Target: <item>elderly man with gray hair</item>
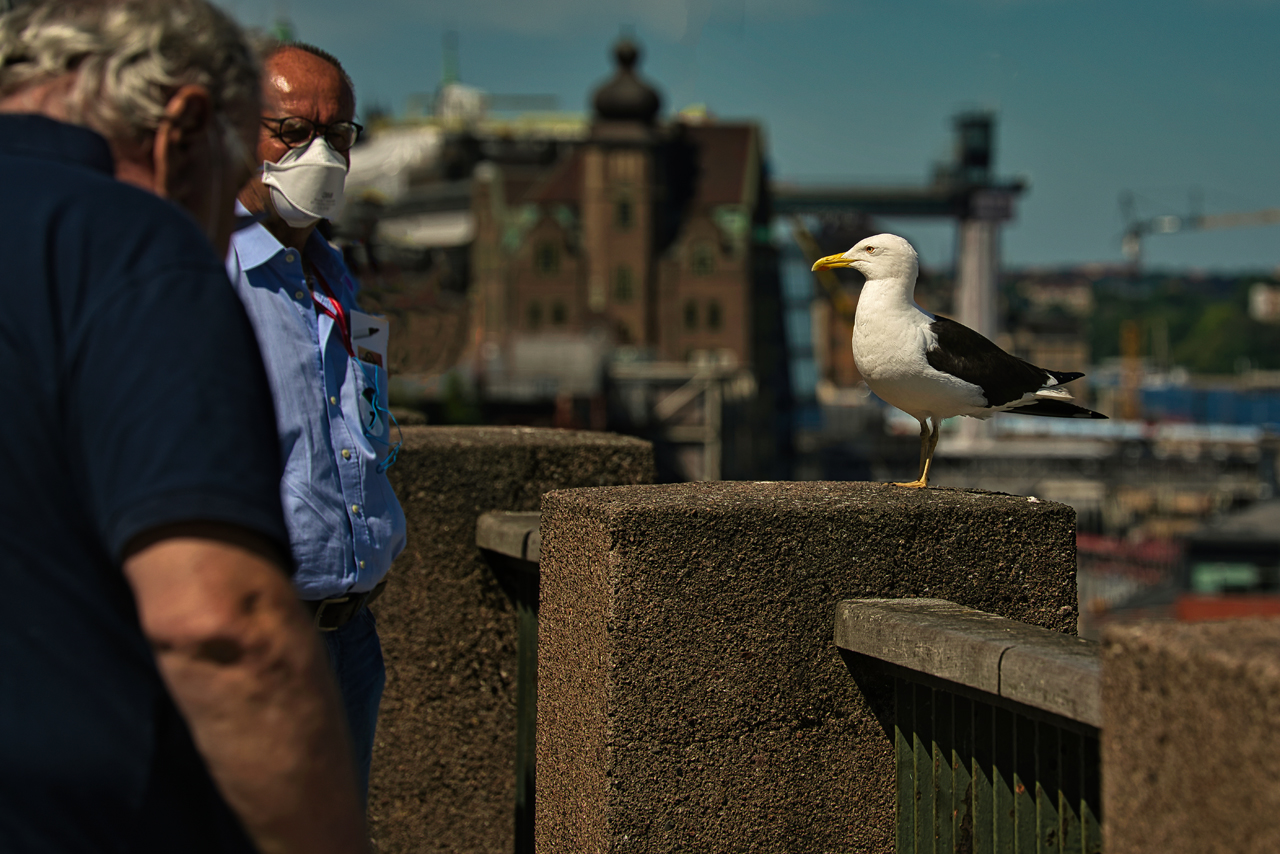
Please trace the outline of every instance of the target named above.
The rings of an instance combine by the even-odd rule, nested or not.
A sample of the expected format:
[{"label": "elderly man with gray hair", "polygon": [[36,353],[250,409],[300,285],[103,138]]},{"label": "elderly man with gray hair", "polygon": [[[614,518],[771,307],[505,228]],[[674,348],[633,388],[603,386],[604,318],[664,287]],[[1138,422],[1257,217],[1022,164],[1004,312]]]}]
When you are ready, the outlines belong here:
[{"label": "elderly man with gray hair", "polygon": [[0,425],[0,586],[8,603],[0,628],[0,848],[7,852],[368,852],[350,744],[325,654],[289,583],[289,545],[278,494],[280,462],[270,391],[252,329],[221,265],[234,225],[233,198],[250,174],[259,114],[258,69],[236,25],[203,0],[59,0],[26,5],[0,15],[0,182],[7,204],[0,216],[0,396],[8,407]]}]

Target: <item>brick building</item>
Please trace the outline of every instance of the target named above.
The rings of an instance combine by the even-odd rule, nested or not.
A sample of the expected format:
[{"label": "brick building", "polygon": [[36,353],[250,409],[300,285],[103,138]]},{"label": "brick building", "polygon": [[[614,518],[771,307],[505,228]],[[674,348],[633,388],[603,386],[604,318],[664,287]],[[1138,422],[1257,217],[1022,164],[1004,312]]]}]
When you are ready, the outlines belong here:
[{"label": "brick building", "polygon": [[478,169],[474,195],[476,235],[472,248],[477,340],[508,356],[522,340],[569,341],[585,336],[604,343],[604,351],[626,347],[644,358],[665,362],[710,361],[751,367],[760,360],[759,296],[776,290],[776,263],[768,238],[768,202],[760,128],[752,122],[721,123],[705,120],[659,123],[660,96],[636,74],[637,49],[625,39],[616,46],[617,73],[594,93],[592,118],[587,136],[548,164],[491,161]]}]

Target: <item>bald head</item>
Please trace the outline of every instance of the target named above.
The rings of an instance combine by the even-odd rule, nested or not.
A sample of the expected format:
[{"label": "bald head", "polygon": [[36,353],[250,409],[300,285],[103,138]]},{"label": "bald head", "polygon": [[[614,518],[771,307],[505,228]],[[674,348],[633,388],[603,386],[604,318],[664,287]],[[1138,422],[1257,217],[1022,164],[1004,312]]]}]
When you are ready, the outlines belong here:
[{"label": "bald head", "polygon": [[[349,77],[333,57],[313,47],[285,44],[269,52],[263,65],[262,86],[262,115],[264,119],[305,118],[318,127],[353,121],[355,112],[355,95]],[[240,200],[250,211],[267,213],[264,225],[284,244],[302,250],[313,227],[295,228],[288,226],[278,215],[259,174],[240,193]],[[259,162],[277,163],[291,150],[276,134],[279,124],[264,121],[259,131],[257,157]],[[340,151],[340,155],[350,164],[349,151]]]},{"label": "bald head", "polygon": [[[320,124],[353,120],[355,111],[355,94],[345,73],[338,65],[308,50],[293,46],[283,46],[268,57],[264,64],[263,85],[263,100],[264,116],[275,118],[299,116]],[[277,155],[262,158],[274,162],[288,149],[282,146]]]}]

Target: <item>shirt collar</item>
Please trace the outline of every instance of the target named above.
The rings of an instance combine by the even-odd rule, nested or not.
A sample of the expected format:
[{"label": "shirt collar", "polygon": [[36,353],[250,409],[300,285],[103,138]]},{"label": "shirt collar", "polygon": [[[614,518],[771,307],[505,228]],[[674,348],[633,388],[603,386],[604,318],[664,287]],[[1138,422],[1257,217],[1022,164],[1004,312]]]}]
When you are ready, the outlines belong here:
[{"label": "shirt collar", "polygon": [[0,154],[58,161],[79,165],[109,175],[114,175],[115,165],[109,145],[101,135],[86,127],[65,123],[37,114],[0,114]]},{"label": "shirt collar", "polygon": [[[247,270],[262,266],[286,248],[260,223],[255,223],[233,233],[232,242],[242,268]],[[250,211],[238,200],[234,203],[236,215],[249,215]]]},{"label": "shirt collar", "polygon": [[[247,270],[262,266],[287,249],[260,223],[255,223],[233,233],[232,244],[240,262],[241,268]],[[332,250],[318,231],[313,231],[307,242],[308,260],[321,268],[323,272],[332,276],[335,271],[330,259]],[[237,215],[246,216],[251,213],[238,199],[235,203],[235,211]]]}]

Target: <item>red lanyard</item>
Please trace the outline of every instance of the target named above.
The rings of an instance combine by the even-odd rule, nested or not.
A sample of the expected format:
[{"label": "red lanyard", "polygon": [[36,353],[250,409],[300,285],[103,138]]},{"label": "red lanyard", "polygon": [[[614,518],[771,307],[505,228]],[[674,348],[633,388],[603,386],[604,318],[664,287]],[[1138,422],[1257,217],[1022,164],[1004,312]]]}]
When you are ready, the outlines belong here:
[{"label": "red lanyard", "polygon": [[317,267],[312,265],[313,270],[326,295],[332,304],[332,309],[322,302],[312,293],[313,302],[321,312],[332,318],[339,331],[342,342],[350,357],[355,356],[346,312],[336,297]]}]

